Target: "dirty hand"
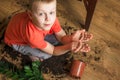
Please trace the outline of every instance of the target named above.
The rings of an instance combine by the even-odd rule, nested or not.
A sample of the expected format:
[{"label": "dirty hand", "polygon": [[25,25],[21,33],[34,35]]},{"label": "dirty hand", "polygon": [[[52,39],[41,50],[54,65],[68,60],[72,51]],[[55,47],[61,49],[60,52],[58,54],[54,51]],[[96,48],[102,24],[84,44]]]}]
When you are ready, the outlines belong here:
[{"label": "dirty hand", "polygon": [[72,37],[72,41],[79,41],[86,42],[92,39],[93,37],[93,35],[85,31],[85,29],[81,30],[79,30],[74,33],[73,33]]},{"label": "dirty hand", "polygon": [[89,52],[90,50],[90,46],[89,48],[88,44],[84,43],[80,41],[78,42],[72,42],[72,51],[76,53],[77,52],[81,51],[82,52]]},{"label": "dirty hand", "polygon": [[74,33],[71,35],[72,39],[72,41],[79,41],[83,40],[85,31],[83,28],[83,30],[79,30]]},{"label": "dirty hand", "polygon": [[81,39],[79,39],[83,41],[81,42],[86,42],[92,39],[93,38],[93,34],[91,34],[87,32],[85,32],[85,33],[81,35]]}]

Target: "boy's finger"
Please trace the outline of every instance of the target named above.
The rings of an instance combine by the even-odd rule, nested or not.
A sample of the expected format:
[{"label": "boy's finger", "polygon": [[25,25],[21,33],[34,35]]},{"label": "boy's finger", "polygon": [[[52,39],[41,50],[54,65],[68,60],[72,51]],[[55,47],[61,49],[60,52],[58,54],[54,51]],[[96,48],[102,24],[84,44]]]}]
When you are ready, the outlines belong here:
[{"label": "boy's finger", "polygon": [[72,51],[76,51],[75,50],[78,44],[78,42],[72,42]]},{"label": "boy's finger", "polygon": [[76,52],[80,51],[80,50],[83,46],[84,43],[80,42],[79,42],[74,52]]},{"label": "boy's finger", "polygon": [[89,34],[88,37],[90,39],[94,38],[93,37],[93,34]]},{"label": "boy's finger", "polygon": [[85,38],[84,36],[83,42],[85,42],[91,40],[93,37],[93,35],[88,33],[85,33]]},{"label": "boy's finger", "polygon": [[76,31],[73,36],[73,41],[79,41],[79,39],[81,35],[79,32],[80,31]]},{"label": "boy's finger", "polygon": [[81,52],[89,52],[90,51],[90,47],[87,45],[89,44],[85,44],[81,50]]},{"label": "boy's finger", "polygon": [[88,33],[86,32],[85,31],[83,40],[87,40],[87,37]]},{"label": "boy's finger", "polygon": [[85,30],[80,30],[80,36],[79,40],[82,41],[83,40],[85,35],[84,36]]}]

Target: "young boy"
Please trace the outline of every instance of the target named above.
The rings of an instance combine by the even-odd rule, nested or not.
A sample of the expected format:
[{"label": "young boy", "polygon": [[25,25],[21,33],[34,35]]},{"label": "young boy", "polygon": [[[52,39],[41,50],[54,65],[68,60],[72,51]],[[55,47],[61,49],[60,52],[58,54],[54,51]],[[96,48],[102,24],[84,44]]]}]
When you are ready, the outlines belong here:
[{"label": "young boy", "polygon": [[[70,35],[66,35],[66,34],[63,29],[62,29],[56,16],[56,0],[29,0],[30,2],[29,10],[27,12],[23,12],[15,15],[16,16],[13,16],[9,23],[5,33],[5,37],[4,39],[5,43],[17,51],[18,51],[24,55],[29,55],[32,60],[46,59],[51,57],[53,55],[57,56],[60,55],[64,54],[69,51],[77,52],[79,51],[83,52],[87,52],[90,51],[90,47],[84,43],[89,40],[92,39],[92,35],[84,31],[86,30],[79,30],[74,33],[75,34]],[[60,43],[62,43],[63,44],[59,46],[55,46],[59,44]]]}]

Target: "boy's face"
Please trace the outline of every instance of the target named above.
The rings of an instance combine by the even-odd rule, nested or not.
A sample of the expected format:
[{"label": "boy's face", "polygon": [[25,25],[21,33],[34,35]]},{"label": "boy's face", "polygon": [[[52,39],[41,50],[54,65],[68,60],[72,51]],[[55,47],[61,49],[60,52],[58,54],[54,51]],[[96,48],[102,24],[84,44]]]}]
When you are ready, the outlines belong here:
[{"label": "boy's face", "polygon": [[50,30],[50,29],[54,23],[56,18],[56,0],[53,1],[49,3],[37,1],[34,2],[32,8],[31,15],[32,13],[32,19],[34,24],[41,29],[46,30]]}]

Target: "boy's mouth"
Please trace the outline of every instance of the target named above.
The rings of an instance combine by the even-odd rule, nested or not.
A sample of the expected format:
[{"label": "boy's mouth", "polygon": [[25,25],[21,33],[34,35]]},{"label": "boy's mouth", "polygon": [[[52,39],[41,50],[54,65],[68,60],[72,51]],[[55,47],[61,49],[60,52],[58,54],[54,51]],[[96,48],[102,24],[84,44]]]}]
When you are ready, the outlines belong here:
[{"label": "boy's mouth", "polygon": [[52,24],[43,24],[47,27],[48,27]]}]

